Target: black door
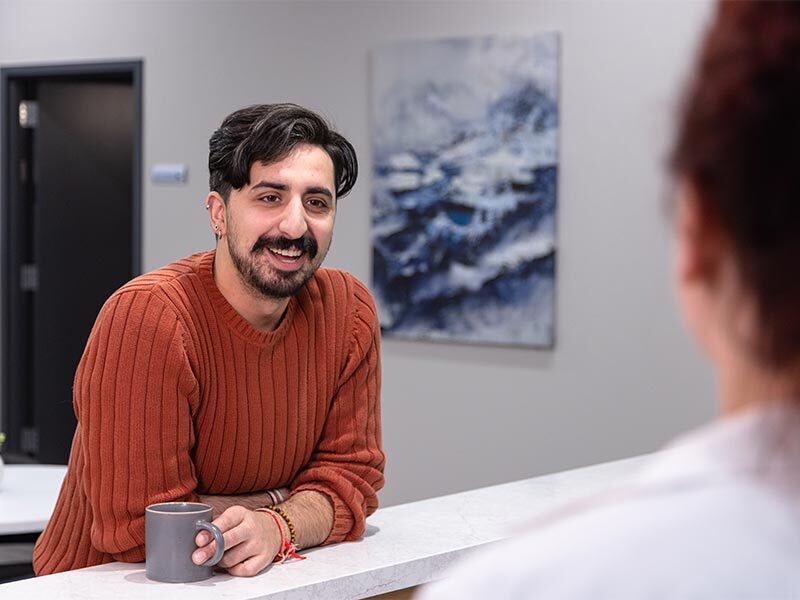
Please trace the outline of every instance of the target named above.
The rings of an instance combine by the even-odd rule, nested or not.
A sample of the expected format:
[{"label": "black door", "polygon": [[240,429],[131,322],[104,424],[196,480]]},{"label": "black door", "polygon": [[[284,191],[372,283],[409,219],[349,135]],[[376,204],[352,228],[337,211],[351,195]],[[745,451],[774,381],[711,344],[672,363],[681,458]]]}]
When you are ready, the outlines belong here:
[{"label": "black door", "polygon": [[6,156],[18,154],[30,173],[9,196],[11,204],[28,203],[9,212],[20,216],[13,231],[6,227],[6,248],[11,247],[14,260],[5,262],[12,275],[19,269],[18,287],[9,291],[17,297],[4,312],[6,319],[19,319],[4,353],[6,388],[17,392],[5,400],[10,451],[41,463],[66,463],[76,423],[72,405],[72,387],[75,371],[98,310],[109,295],[138,272],[138,187],[134,184],[138,171],[138,97],[130,77],[48,76],[21,80],[31,120],[16,137],[18,148]]},{"label": "black door", "polygon": [[39,122],[36,128],[33,163],[35,176],[34,254],[38,271],[38,284],[34,299],[33,322],[33,397],[39,442],[38,460],[51,463],[66,461],[75,424],[72,402],[72,381],[88,334],[99,309],[109,294],[132,277],[131,217],[131,191],[134,118],[133,93],[130,85],[113,82],[54,82],[40,82],[38,89]]}]

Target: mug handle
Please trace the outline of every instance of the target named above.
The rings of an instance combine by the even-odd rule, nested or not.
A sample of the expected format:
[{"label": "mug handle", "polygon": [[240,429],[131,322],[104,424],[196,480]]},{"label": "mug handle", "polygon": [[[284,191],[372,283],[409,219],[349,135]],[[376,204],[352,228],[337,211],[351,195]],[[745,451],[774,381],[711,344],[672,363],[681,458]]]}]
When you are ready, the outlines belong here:
[{"label": "mug handle", "polygon": [[223,556],[225,550],[224,545],[224,539],[221,530],[215,525],[206,521],[198,520],[196,523],[196,531],[205,530],[211,533],[214,538],[216,550],[212,558],[202,564],[201,566],[213,566],[220,562]]}]

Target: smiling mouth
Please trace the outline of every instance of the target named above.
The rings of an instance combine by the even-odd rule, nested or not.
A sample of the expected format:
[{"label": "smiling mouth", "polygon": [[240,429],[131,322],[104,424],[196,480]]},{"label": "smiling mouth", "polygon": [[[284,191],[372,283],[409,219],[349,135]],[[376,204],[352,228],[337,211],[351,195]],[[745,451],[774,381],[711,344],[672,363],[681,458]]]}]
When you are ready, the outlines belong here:
[{"label": "smiling mouth", "polygon": [[281,271],[293,272],[302,265],[306,252],[297,248],[282,249],[266,246],[264,249],[270,254],[272,258],[273,267]]},{"label": "smiling mouth", "polygon": [[[274,267],[279,270],[294,271],[300,268],[307,261],[312,261],[317,253],[316,241],[309,235],[294,240],[283,237],[272,237],[263,235],[255,243],[251,251],[255,255],[262,252],[262,256],[268,256]],[[266,250],[267,254],[263,254]]]}]

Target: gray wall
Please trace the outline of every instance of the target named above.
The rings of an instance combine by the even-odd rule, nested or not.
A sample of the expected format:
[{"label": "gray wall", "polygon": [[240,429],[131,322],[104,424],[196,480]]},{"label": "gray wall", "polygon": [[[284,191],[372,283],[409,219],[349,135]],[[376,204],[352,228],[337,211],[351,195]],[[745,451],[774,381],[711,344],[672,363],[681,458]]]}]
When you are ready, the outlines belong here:
[{"label": "gray wall", "polygon": [[392,504],[652,451],[679,431],[708,419],[715,409],[711,376],[681,327],[673,305],[669,277],[669,226],[661,207],[669,191],[663,164],[680,86],[709,11],[707,2],[335,2],[46,2],[4,0],[0,4],[0,65],[10,65],[144,58],[144,167],[160,162],[187,162],[191,171],[189,184],[178,188],[144,184],[144,264],[147,270],[211,245],[205,213],[207,137],[226,113],[252,102],[294,101],[326,113],[358,149],[364,174],[351,196],[340,206],[334,244],[327,265],[345,268],[368,282],[370,278],[369,172],[369,50],[392,41],[462,35],[562,33],[561,155],[559,189],[557,281],[557,345],[553,352],[384,340],[383,420],[388,463],[383,504]]}]

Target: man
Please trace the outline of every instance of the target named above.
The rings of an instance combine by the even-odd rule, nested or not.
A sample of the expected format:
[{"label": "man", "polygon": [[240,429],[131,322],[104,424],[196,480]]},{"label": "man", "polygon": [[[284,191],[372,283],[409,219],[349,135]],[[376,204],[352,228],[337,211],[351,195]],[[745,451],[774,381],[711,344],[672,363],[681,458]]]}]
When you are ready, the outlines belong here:
[{"label": "man", "polygon": [[[99,313],[74,380],[74,406],[78,421],[67,474],[52,518],[36,545],[33,564],[38,575],[115,561],[144,561],[144,515],[147,504],[168,501],[204,501],[215,507],[216,523],[224,533],[226,551],[220,565],[236,576],[256,575],[277,556],[283,539],[294,535],[300,548],[358,538],[363,533],[366,517],[377,509],[376,493],[383,485],[384,456],[381,448],[379,326],[370,292],[349,273],[319,268],[330,246],[338,201],[352,189],[358,172],[354,148],[317,115],[296,105],[257,105],[232,113],[210,139],[210,189],[206,205],[217,243],[214,251],[196,254],[133,280],[112,295]],[[193,561],[201,564],[214,553],[210,537],[201,532]],[[272,489],[291,488],[276,514],[253,510],[276,502]]]}]

